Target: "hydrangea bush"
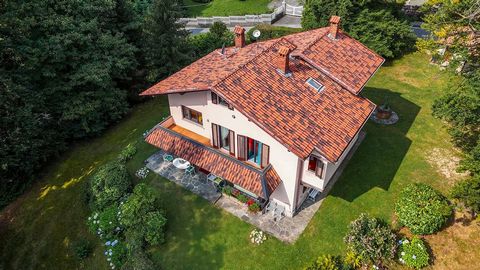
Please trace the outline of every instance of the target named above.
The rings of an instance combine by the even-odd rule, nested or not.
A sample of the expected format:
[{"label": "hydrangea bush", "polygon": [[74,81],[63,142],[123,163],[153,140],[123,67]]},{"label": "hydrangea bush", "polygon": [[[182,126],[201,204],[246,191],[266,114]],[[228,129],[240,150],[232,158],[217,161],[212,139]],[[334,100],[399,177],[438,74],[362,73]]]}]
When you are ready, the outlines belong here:
[{"label": "hydrangea bush", "polygon": [[105,242],[105,249],[104,254],[107,258],[107,261],[111,269],[119,268],[125,263],[127,254],[127,249],[124,243],[121,242],[117,239],[113,240],[110,240]]},{"label": "hydrangea bush", "polygon": [[267,236],[266,235],[263,231],[256,229],[255,229],[250,233],[250,237],[251,243],[258,245],[262,244],[263,242],[267,240]]},{"label": "hydrangea bush", "polygon": [[89,228],[91,232],[97,234],[100,238],[104,238],[111,237],[118,234],[122,229],[119,220],[121,213],[118,206],[114,205],[100,212],[94,212],[88,219],[87,223]]},{"label": "hydrangea bush", "polygon": [[403,264],[415,269],[420,269],[429,265],[430,256],[424,243],[421,239],[417,237],[412,237],[414,238],[410,241],[407,239],[403,239],[399,241],[399,261]]},{"label": "hydrangea bush", "polygon": [[413,184],[408,186],[401,192],[400,197],[396,204],[395,209],[397,215],[400,223],[410,229],[415,234],[431,234],[441,229],[451,215],[452,213],[452,209],[448,202],[448,200],[437,191],[425,184]]},{"label": "hydrangea bush", "polygon": [[144,167],[140,168],[140,169],[136,171],[135,175],[139,178],[141,179],[145,179],[148,175],[149,173],[149,169],[147,167]]}]

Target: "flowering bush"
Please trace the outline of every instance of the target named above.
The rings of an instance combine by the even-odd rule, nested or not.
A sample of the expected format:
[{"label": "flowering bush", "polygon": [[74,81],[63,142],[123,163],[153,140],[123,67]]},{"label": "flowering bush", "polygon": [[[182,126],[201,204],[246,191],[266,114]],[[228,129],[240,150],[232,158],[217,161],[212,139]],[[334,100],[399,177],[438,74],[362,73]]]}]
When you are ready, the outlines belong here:
[{"label": "flowering bush", "polygon": [[429,261],[430,259],[429,254],[426,247],[424,243],[421,239],[417,237],[413,237],[413,238],[410,242],[407,238],[399,241],[399,261],[403,264],[415,269],[420,269],[429,265]]},{"label": "flowering bush", "polygon": [[91,232],[97,234],[100,238],[111,237],[117,234],[122,230],[119,221],[120,213],[119,208],[115,205],[113,205],[100,212],[94,212],[88,219],[87,223],[89,228]]},{"label": "flowering bush", "polygon": [[135,175],[139,178],[141,179],[145,179],[148,175],[149,173],[149,169],[147,167],[144,167],[140,168],[140,169],[136,171]]},{"label": "flowering bush", "polygon": [[251,243],[259,245],[263,243],[267,238],[266,234],[262,231],[257,229],[255,229],[250,233],[250,237]]},{"label": "flowering bush", "polygon": [[449,205],[447,199],[431,187],[424,184],[412,184],[404,189],[401,193],[398,202],[396,203],[395,210],[399,220],[399,222],[407,227],[415,234],[430,234],[440,230],[452,213],[452,209]]},{"label": "flowering bush", "polygon": [[240,191],[236,189],[234,189],[232,190],[232,194],[234,197],[238,197],[240,195]]},{"label": "flowering bush", "polygon": [[100,168],[91,178],[90,187],[94,207],[98,209],[103,209],[114,204],[127,194],[131,187],[130,176],[124,164],[117,161],[108,163]]},{"label": "flowering bush", "polygon": [[394,257],[397,246],[396,245],[396,235],[391,231],[390,227],[379,220],[377,218],[371,217],[367,214],[363,213],[358,218],[350,223],[349,227],[349,231],[345,237],[344,240],[348,246],[354,253],[358,255],[367,263],[377,264]]},{"label": "flowering bush", "polygon": [[233,188],[231,186],[225,185],[227,186],[223,187],[222,191],[227,195],[230,196],[232,196]]},{"label": "flowering bush", "polygon": [[127,249],[124,244],[117,239],[113,240],[107,241],[105,243],[105,250],[104,254],[107,258],[107,262],[108,262],[111,269],[115,269],[116,267],[120,267],[125,263],[127,254]]}]

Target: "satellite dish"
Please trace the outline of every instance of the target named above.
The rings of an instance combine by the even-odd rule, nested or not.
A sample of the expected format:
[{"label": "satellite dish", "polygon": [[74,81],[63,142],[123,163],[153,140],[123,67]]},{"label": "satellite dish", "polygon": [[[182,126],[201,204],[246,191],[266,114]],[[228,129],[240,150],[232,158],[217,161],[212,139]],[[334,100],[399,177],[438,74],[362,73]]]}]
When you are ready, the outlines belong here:
[{"label": "satellite dish", "polygon": [[260,30],[255,30],[252,34],[255,39],[259,38],[261,34]]}]

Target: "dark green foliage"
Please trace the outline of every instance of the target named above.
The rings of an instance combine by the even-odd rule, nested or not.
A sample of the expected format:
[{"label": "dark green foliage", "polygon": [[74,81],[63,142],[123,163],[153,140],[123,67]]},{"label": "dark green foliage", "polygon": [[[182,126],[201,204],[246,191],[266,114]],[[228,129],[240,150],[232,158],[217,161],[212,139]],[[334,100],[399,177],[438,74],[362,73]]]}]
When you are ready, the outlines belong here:
[{"label": "dark green foliage", "polygon": [[[246,37],[250,40],[250,42],[266,40],[270,39],[277,38],[290,34],[296,33],[301,31],[301,29],[299,29],[284,27],[274,26],[266,24],[261,24],[252,28],[246,33]],[[254,36],[253,38],[253,32],[258,29],[261,33],[260,37],[257,40]]]},{"label": "dark green foliage", "polygon": [[367,263],[380,264],[388,260],[393,259],[396,251],[396,235],[391,231],[390,227],[378,219],[370,216],[367,214],[363,213],[355,220],[350,223],[348,232],[344,239],[345,242],[353,253],[357,254]]},{"label": "dark green foliage", "polygon": [[158,202],[153,189],[142,183],[136,186],[133,193],[121,207],[121,211],[120,222],[129,230],[135,230],[138,237],[150,244],[154,245],[163,243],[166,224],[167,220],[163,211],[158,210]]},{"label": "dark green foliage", "polygon": [[97,212],[93,212],[88,219],[87,224],[89,228],[92,233],[97,235],[103,239],[110,239],[116,235],[121,232],[121,225],[119,221],[119,207],[115,204],[106,208],[102,211]]},{"label": "dark green foliage", "polygon": [[476,213],[480,213],[480,175],[476,176],[456,183],[451,192],[451,196],[459,201]]},{"label": "dark green foliage", "polygon": [[212,1],[213,0],[191,0],[198,3],[208,3]]},{"label": "dark green foliage", "polygon": [[210,28],[210,32],[195,35],[188,38],[188,41],[193,51],[195,58],[201,57],[209,53],[214,50],[222,47],[223,46],[227,47],[232,46],[234,41],[234,37],[233,33],[229,31],[225,24],[220,22],[215,22]]},{"label": "dark green foliage", "polygon": [[119,155],[118,158],[121,162],[126,162],[130,160],[136,153],[137,152],[137,148],[135,144],[130,144],[126,146]]},{"label": "dark green foliage", "polygon": [[341,265],[340,260],[337,256],[327,255],[323,255],[319,257],[318,257],[316,261],[315,261],[309,266],[304,269],[306,270],[339,270],[341,269]]},{"label": "dark green foliage", "polygon": [[398,256],[401,263],[415,269],[420,269],[425,267],[429,265],[430,257],[429,253],[423,241],[419,237],[414,236],[411,240],[403,239],[399,247]]},{"label": "dark green foliage", "polygon": [[223,187],[222,191],[229,196],[233,196],[232,195],[233,188],[231,186],[225,185],[227,186]]},{"label": "dark green foliage", "polygon": [[86,258],[89,257],[93,250],[93,246],[89,241],[85,239],[81,239],[72,243],[72,248],[76,257],[81,260]]},{"label": "dark green foliage", "polygon": [[403,189],[395,206],[395,210],[400,223],[410,229],[413,234],[431,234],[440,230],[444,225],[452,213],[452,209],[445,197],[428,185],[422,184],[412,184]]},{"label": "dark green foliage", "polygon": [[99,168],[99,170],[92,176],[90,184],[90,189],[93,207],[96,209],[103,209],[116,203],[127,194],[131,186],[130,176],[124,164],[120,162],[114,161],[106,164]]},{"label": "dark green foliage", "polygon": [[182,17],[182,10],[180,0],[154,0],[146,15],[144,32],[145,42],[146,57],[148,72],[148,81],[155,82],[169,75],[178,70],[191,60],[189,47],[185,39],[188,34],[177,21]]},{"label": "dark green foliage", "polygon": [[237,198],[240,202],[245,203],[249,200],[248,199],[244,194],[239,194],[237,197]]},{"label": "dark green foliage", "polygon": [[413,46],[415,37],[411,30],[408,22],[399,12],[399,7],[395,1],[381,0],[368,0],[364,1],[344,0],[306,0],[302,23],[303,28],[310,29],[328,26],[331,15],[336,15],[342,17],[341,28],[367,46],[383,56],[390,58],[397,57]]},{"label": "dark green foliage", "polygon": [[248,205],[249,212],[250,211],[255,213],[260,211],[260,207],[258,203],[255,203]]}]

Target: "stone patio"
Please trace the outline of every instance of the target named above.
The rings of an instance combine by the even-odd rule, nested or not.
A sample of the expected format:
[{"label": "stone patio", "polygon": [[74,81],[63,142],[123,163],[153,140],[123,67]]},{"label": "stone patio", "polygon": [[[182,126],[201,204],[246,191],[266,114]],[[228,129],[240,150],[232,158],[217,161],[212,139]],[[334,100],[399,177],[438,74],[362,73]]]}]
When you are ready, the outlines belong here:
[{"label": "stone patio", "polygon": [[183,170],[178,169],[170,162],[164,162],[163,157],[164,152],[160,150],[146,160],[146,164],[147,168],[177,184],[206,199],[215,205],[281,240],[285,242],[291,243],[295,242],[304,230],[341,174],[356,150],[365,137],[365,133],[361,132],[357,141],[326,187],[324,191],[318,195],[315,201],[308,199],[303,202],[300,209],[293,218],[286,217],[274,222],[272,215],[268,212],[264,214],[259,213],[255,214],[249,212],[247,206],[241,203],[234,198],[224,195],[217,191],[213,184],[207,181],[207,176],[203,173],[197,171],[194,176],[186,175]]}]

